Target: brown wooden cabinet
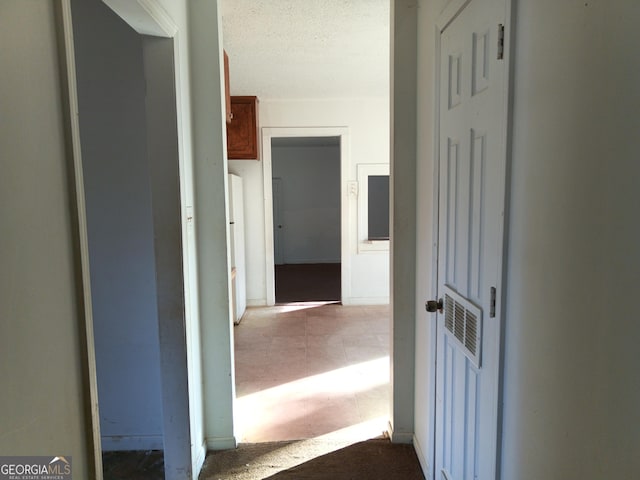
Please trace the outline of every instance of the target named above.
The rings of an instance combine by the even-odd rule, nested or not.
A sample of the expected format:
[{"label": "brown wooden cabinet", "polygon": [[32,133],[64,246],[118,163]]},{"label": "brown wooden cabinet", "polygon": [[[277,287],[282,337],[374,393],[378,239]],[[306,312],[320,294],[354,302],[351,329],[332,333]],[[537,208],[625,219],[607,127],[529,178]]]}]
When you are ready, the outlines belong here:
[{"label": "brown wooden cabinet", "polygon": [[229,159],[258,159],[258,98],[255,96],[231,96],[231,121],[227,125],[227,151]]}]

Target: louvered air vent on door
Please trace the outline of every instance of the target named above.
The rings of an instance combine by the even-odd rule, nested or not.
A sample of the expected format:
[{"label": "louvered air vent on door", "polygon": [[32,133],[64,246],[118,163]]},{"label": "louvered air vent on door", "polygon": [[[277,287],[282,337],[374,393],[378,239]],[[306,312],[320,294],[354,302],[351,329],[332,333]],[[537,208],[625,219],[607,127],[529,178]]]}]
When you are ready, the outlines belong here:
[{"label": "louvered air vent on door", "polygon": [[444,305],[445,325],[447,332],[454,338],[470,360],[479,368],[480,364],[482,321],[482,313],[481,309],[448,287],[445,287]]}]

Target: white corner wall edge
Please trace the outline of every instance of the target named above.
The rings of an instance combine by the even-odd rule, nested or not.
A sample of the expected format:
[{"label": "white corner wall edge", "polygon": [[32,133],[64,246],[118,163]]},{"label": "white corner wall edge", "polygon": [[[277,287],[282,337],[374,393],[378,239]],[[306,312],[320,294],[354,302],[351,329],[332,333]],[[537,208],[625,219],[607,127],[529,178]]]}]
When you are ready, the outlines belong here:
[{"label": "white corner wall edge", "polygon": [[139,34],[170,38],[175,36],[177,32],[177,27],[169,15],[160,4],[157,0],[101,0],[119,16]]}]

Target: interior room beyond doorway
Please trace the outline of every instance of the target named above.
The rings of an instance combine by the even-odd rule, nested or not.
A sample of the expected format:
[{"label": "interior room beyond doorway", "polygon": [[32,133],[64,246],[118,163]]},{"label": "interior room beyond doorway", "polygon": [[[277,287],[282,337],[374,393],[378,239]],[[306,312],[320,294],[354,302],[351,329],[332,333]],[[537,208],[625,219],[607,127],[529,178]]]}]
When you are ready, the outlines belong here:
[{"label": "interior room beyond doorway", "polygon": [[283,138],[273,138],[271,144],[273,208],[273,225],[276,303],[285,303],[307,301],[341,301],[341,219],[340,180],[341,170],[340,137],[287,137]]}]

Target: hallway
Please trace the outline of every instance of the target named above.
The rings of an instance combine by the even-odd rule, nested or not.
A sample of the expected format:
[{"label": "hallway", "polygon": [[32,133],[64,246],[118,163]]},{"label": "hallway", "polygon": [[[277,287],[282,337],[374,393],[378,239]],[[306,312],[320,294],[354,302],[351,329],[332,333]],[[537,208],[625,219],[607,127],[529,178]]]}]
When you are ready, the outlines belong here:
[{"label": "hallway", "polygon": [[[348,478],[423,479],[412,445],[391,445],[384,435],[387,427],[389,403],[389,306],[344,306],[335,303],[307,302],[248,309],[239,325],[235,326],[236,410],[238,449],[208,453],[200,478],[222,480],[276,478]],[[162,478],[162,452],[113,452],[105,454],[105,480]]]},{"label": "hallway", "polygon": [[389,306],[345,306],[328,302],[303,302],[248,310],[239,326],[235,326],[236,406],[239,446],[236,450],[209,452],[199,479],[236,480],[252,480],[275,478],[302,480],[343,479],[356,478],[418,480],[424,479],[413,445],[392,445],[386,437],[389,403]]}]

